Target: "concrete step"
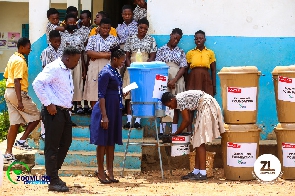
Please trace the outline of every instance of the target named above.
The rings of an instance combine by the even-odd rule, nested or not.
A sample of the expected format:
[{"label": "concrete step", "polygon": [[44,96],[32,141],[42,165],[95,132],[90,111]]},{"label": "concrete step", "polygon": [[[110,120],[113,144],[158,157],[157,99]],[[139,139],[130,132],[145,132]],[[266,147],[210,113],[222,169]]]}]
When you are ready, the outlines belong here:
[{"label": "concrete step", "polygon": [[[66,166],[91,166],[96,167],[97,165],[96,155],[96,151],[89,152],[83,151],[69,151],[64,161],[63,165]],[[125,168],[132,169],[140,169],[141,167],[141,160],[142,154],[140,153],[128,153],[126,157]],[[114,167],[123,167],[124,152],[115,152],[114,163]],[[43,151],[39,151],[39,152],[35,154],[35,164],[38,165],[45,165],[45,160]]]},{"label": "concrete step", "polygon": [[[72,129],[72,137],[81,138],[90,138],[90,133],[89,126],[74,126]],[[142,139],[143,137],[143,129],[133,129],[135,128],[131,129],[130,139]],[[127,129],[123,129],[122,127],[122,139],[127,139],[128,137],[129,130]]]},{"label": "concrete step", "polygon": [[[69,151],[96,151],[96,145],[90,144],[89,142],[89,138],[73,138],[72,141]],[[129,145],[128,149],[128,153],[141,153],[142,151],[141,146],[137,145]],[[115,145],[115,152],[125,152],[126,145],[127,141],[127,139],[123,139],[123,145]],[[39,140],[39,150],[44,150],[44,145],[45,145],[43,140]],[[144,139],[130,139],[130,142],[135,142],[135,143],[144,141],[142,140]]]},{"label": "concrete step", "polygon": [[[97,169],[97,167],[92,167],[74,166],[62,166],[62,167],[59,171],[59,176],[75,176],[79,175],[86,176],[94,176],[94,173]],[[43,165],[37,165],[32,168],[31,173],[33,175],[45,175],[46,173],[45,166]],[[141,169],[126,169],[125,167],[124,172],[124,176],[127,175],[127,176],[130,175],[139,174],[141,171]],[[114,175],[117,176],[121,175],[122,168],[117,168],[119,167],[115,168],[114,169]]]}]

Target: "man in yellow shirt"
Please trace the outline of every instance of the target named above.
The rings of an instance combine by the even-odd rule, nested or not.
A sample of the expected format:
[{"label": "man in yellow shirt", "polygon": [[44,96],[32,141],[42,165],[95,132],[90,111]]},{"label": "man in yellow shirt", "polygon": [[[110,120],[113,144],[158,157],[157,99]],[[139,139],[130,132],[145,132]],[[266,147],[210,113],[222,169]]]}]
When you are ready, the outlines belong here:
[{"label": "man in yellow shirt", "polygon": [[[96,18],[94,19],[94,23],[98,26],[93,28],[92,29],[90,33],[89,36],[92,36],[98,34],[100,26],[100,22],[102,18],[109,18],[106,12],[102,11],[101,11],[96,14]],[[109,34],[114,36],[117,37],[117,33],[115,28],[111,27],[110,33]]]},{"label": "man in yellow shirt", "polygon": [[[34,130],[39,123],[40,119],[40,113],[37,108],[36,105],[28,95],[28,68],[25,57],[22,55],[27,55],[31,52],[31,47],[30,40],[26,38],[20,38],[17,43],[18,51],[11,56],[5,69],[4,76],[7,79],[6,84],[6,88],[4,97],[6,101],[8,109],[9,116],[10,126],[7,137],[7,147],[6,152],[4,156],[4,164],[10,164],[16,160],[12,152],[12,147],[14,147],[23,150],[32,150],[32,148],[27,144],[26,140],[31,132]],[[19,140],[15,142],[18,131],[21,124],[27,124],[26,130],[23,135]]]},{"label": "man in yellow shirt", "polygon": [[[190,72],[186,81],[186,90],[201,90],[213,97],[216,93],[216,60],[215,55],[213,51],[205,47],[205,40],[206,42],[205,31],[200,30],[195,33],[195,41],[196,47],[188,52],[186,56],[190,71]],[[193,118],[194,111],[192,111],[190,121],[192,122]],[[189,133],[192,129],[191,122],[188,129]],[[212,70],[210,75],[209,70]]]}]

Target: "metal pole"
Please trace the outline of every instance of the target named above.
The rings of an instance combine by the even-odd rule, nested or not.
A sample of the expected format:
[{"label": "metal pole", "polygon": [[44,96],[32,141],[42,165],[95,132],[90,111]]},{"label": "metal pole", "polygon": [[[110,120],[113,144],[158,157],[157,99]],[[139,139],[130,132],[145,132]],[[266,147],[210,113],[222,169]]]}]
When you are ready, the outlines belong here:
[{"label": "metal pole", "polygon": [[161,152],[159,140],[158,133],[159,133],[158,130],[157,125],[157,121],[155,117],[155,121],[153,122],[155,122],[156,132],[157,141],[158,147],[159,158],[160,162],[160,166],[162,179],[164,179],[163,169],[162,160]]},{"label": "metal pole", "polygon": [[130,124],[130,127],[128,133],[128,137],[125,150],[123,162],[123,167],[121,173],[121,177],[125,176],[124,175],[124,173],[126,158],[127,154],[129,145],[130,138],[132,127],[132,125],[133,117]]}]

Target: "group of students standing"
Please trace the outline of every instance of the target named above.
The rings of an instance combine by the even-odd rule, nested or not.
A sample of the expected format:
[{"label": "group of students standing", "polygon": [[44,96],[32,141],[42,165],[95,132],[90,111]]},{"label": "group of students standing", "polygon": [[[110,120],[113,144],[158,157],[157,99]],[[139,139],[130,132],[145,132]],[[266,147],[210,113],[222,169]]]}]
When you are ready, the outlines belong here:
[{"label": "group of students standing", "polygon": [[[130,5],[123,6],[122,15],[124,22],[115,29],[111,26],[111,21],[105,12],[98,12],[94,21],[97,27],[91,26],[91,12],[83,9],[78,20],[78,9],[72,6],[68,7],[65,20],[60,23],[58,10],[50,8],[47,13],[48,22],[46,30],[48,46],[41,54],[41,60],[43,69],[33,82],[33,89],[43,105],[41,113],[44,128],[42,134],[45,141],[45,161],[46,173],[52,178],[48,190],[65,192],[69,190],[65,183],[58,176],[58,171],[61,167],[72,140],[72,122],[69,114],[74,104],[73,112],[79,114],[92,113],[90,129],[90,143],[97,145],[97,156],[98,168],[97,175],[100,182],[105,184],[119,182],[114,178],[113,171],[114,149],[115,144],[122,145],[122,125],[121,111],[125,105],[127,116],[127,122],[123,127],[130,128],[131,122],[130,95],[122,93],[122,88],[130,84],[130,77],[126,68],[136,61],[136,52],[141,51],[143,62],[162,61],[169,65],[168,89],[174,96],[188,90],[201,90],[214,97],[216,91],[216,59],[213,51],[205,47],[205,32],[200,30],[195,33],[196,48],[190,50],[187,54],[177,46],[183,35],[182,30],[178,28],[172,30],[169,41],[163,46],[158,48],[155,39],[147,34],[149,27],[149,22],[146,18],[147,10],[147,3],[143,0],[135,0],[137,6],[134,11]],[[3,158],[7,161],[15,161],[12,151],[13,145],[25,150],[31,149],[26,142],[28,136],[38,124],[40,119],[40,113],[27,94],[27,79],[28,71],[24,55],[30,54],[30,41],[25,38],[21,38],[18,43],[18,51],[9,61],[4,75],[7,79],[7,88],[15,88],[6,90],[5,97],[8,107],[11,125],[8,135],[7,151]],[[23,123],[29,123],[21,140],[14,143],[18,127]],[[175,109],[172,129],[174,133],[183,131],[178,128],[178,107],[170,107]],[[185,124],[189,132],[191,129],[194,111],[190,110],[189,115],[190,123]],[[133,128],[141,128],[140,118],[136,118]],[[173,97],[169,94],[168,98],[163,100],[163,104],[168,103]],[[107,172],[104,171],[104,157],[106,153]],[[29,101],[22,106],[22,100]],[[84,108],[81,107],[84,100]]]}]

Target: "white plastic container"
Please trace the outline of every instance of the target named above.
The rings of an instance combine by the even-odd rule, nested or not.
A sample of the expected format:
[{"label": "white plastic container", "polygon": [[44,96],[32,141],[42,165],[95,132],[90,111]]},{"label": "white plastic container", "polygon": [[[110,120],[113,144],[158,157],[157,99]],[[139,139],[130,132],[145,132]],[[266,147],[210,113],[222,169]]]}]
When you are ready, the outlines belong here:
[{"label": "white plastic container", "polygon": [[171,146],[171,155],[172,157],[185,155],[190,153],[190,135],[181,136],[183,135],[179,136],[173,136],[172,139],[172,144],[181,144],[179,145],[175,145]]}]

